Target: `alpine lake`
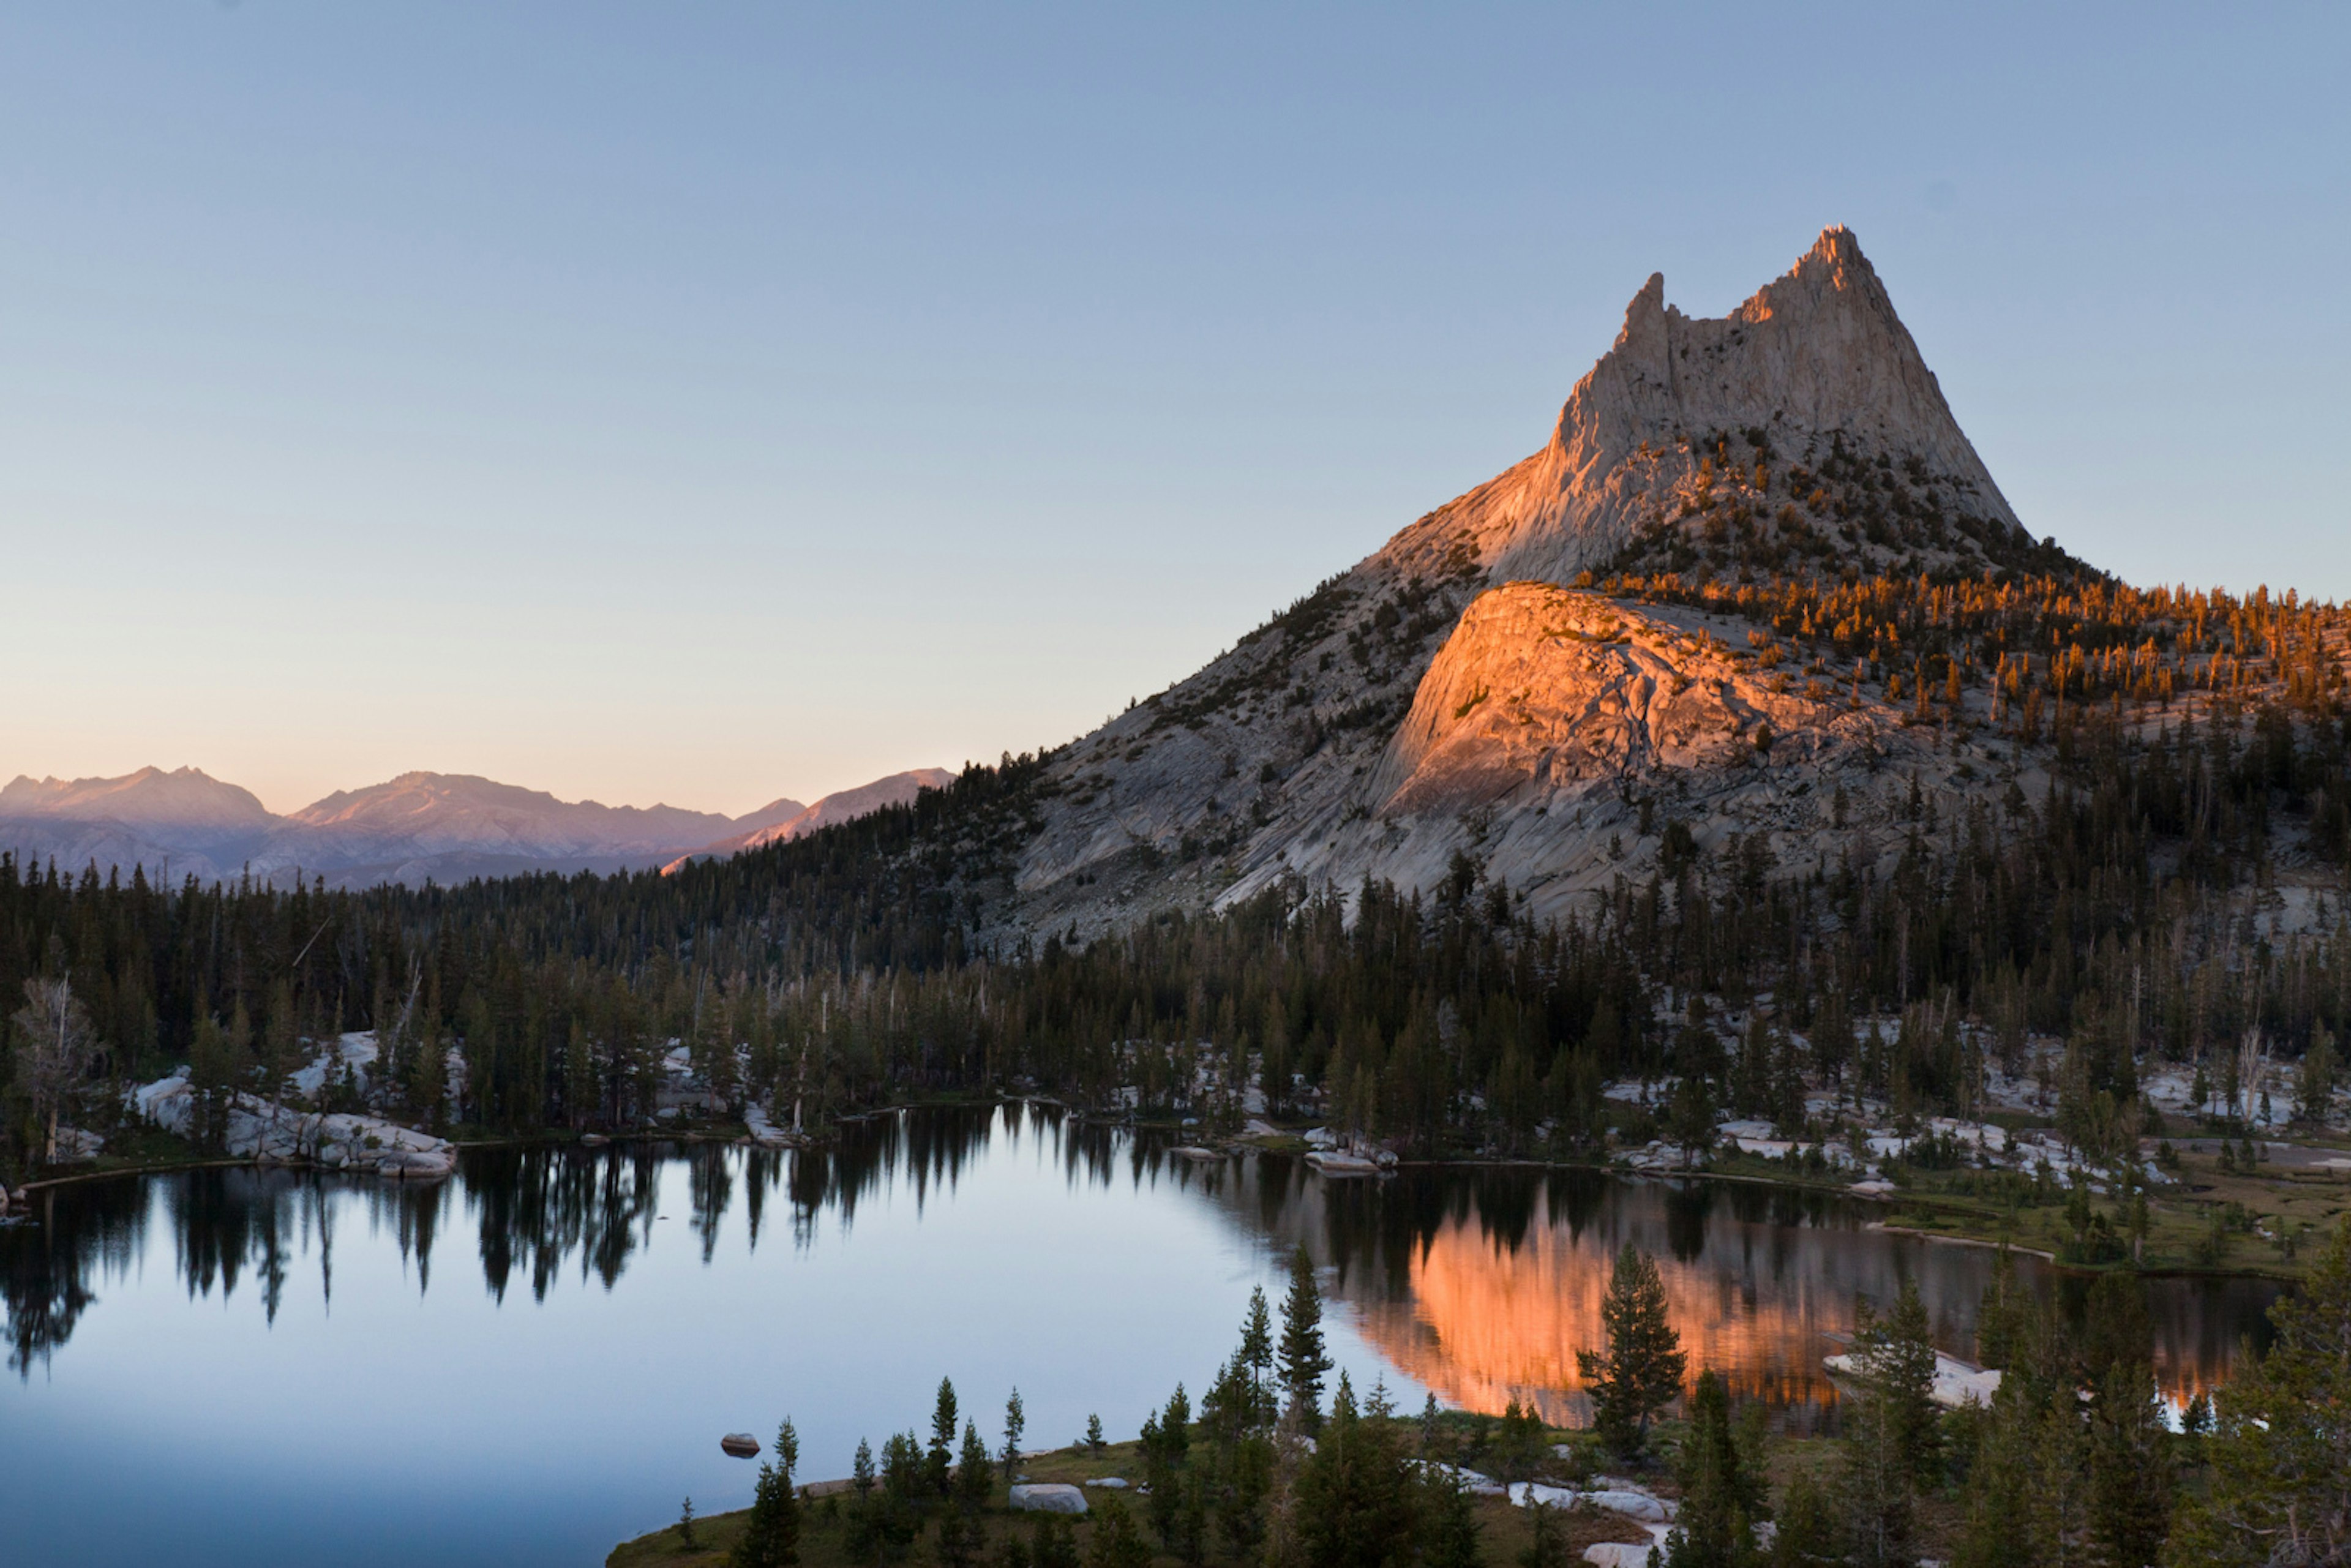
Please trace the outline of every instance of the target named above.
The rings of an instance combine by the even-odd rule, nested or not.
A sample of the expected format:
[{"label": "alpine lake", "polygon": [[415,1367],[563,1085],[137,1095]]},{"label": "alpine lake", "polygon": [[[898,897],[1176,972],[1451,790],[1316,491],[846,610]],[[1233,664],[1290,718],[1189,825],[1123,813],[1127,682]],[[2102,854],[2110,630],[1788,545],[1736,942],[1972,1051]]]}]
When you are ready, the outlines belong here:
[{"label": "alpine lake", "polygon": [[[944,1375],[987,1433],[1017,1385],[1033,1448],[1076,1440],[1092,1413],[1123,1438],[1182,1381],[1197,1393],[1233,1347],[1252,1286],[1278,1302],[1289,1257],[1303,1242],[1322,1271],[1332,1357],[1358,1387],[1493,1413],[1515,1397],[1569,1425],[1583,1416],[1574,1352],[1595,1345],[1610,1258],[1628,1240],[1657,1257],[1692,1367],[1711,1366],[1798,1431],[1834,1423],[1837,1395],[1822,1367],[1863,1296],[1883,1303],[1915,1278],[1945,1350],[1966,1356],[1992,1252],[1876,1228],[1885,1210],[1855,1199],[1758,1185],[1510,1166],[1409,1167],[1380,1178],[1328,1178],[1283,1154],[1194,1157],[1158,1137],[1015,1105],[898,1113],[852,1123],[828,1149],[775,1152],[711,1143],[469,1149],[450,1180],[410,1184],[284,1169],[211,1168],[92,1180],[39,1190],[30,1217],[0,1228],[9,1366],[0,1384],[0,1560],[30,1564],[598,1564],[612,1543],[674,1520],[685,1496],[705,1516],[747,1503],[757,1467],[722,1454],[719,1436],[797,1423],[805,1479],[846,1475],[856,1442],[925,1424]],[[2257,1279],[2147,1278],[2159,1384],[2177,1401],[2220,1383],[2282,1286]],[[2023,1259],[2025,1277],[2076,1311],[2085,1281]]]}]

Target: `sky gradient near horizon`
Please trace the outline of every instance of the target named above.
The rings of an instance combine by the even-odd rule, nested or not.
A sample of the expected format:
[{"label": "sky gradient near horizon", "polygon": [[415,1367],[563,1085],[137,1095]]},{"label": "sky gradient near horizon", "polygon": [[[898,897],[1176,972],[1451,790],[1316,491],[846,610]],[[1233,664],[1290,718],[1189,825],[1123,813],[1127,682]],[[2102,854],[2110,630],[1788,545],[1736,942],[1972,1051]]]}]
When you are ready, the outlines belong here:
[{"label": "sky gradient near horizon", "polygon": [[2351,234],[2351,13],[2329,9],[1805,7],[1583,8],[473,6],[427,0],[391,9],[184,2],[14,8],[0,16],[0,527],[11,591],[0,625],[8,711],[0,778],[197,765],[283,810],[415,768],[482,774],[573,799],[738,812],[899,770],[1060,743],[1186,673],[1415,517],[1534,450],[1652,269],[1685,311],[1718,316],[1788,267],[1826,223],[1854,226],[1959,418],[2026,525],[2126,578],[2351,595],[2351,506],[2339,481]]}]

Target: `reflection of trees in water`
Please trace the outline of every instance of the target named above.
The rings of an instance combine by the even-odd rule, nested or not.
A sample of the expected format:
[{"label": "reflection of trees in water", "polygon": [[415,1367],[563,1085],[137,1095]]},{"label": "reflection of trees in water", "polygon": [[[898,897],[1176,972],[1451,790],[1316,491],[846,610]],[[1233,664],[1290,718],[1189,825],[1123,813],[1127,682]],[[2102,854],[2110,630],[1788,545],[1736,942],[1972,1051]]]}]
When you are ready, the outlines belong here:
[{"label": "reflection of trees in water", "polygon": [[[1585,1409],[1573,1353],[1600,1344],[1599,1306],[1614,1253],[1628,1242],[1659,1259],[1673,1317],[1698,1366],[1714,1366],[1742,1394],[1792,1411],[1826,1411],[1837,1397],[1820,1360],[1852,1324],[1855,1298],[1888,1302],[1907,1277],[1917,1281],[1943,1349],[1970,1354],[1975,1318],[1994,1257],[1989,1249],[1928,1242],[1866,1228],[1876,1210],[1830,1194],[1721,1181],[1628,1181],[1595,1172],[1510,1167],[1404,1170],[1388,1180],[1322,1181],[1291,1160],[1263,1156],[1236,1165],[1232,1179],[1209,1192],[1237,1220],[1282,1249],[1301,1241],[1335,1279],[1334,1294],[1353,1308],[1360,1330],[1393,1364],[1460,1406],[1498,1412],[1510,1398],[1534,1402],[1554,1419],[1581,1420]],[[2147,1281],[2158,1377],[2179,1398],[2224,1376],[2239,1334],[2258,1324],[2275,1289],[2258,1281]],[[2080,1306],[2054,1272],[2025,1259],[2024,1273],[2076,1316]]]},{"label": "reflection of trees in water", "polygon": [[[1196,1163],[1168,1153],[1161,1141],[1038,1105],[892,1113],[845,1124],[828,1147],[780,1152],[708,1145],[468,1150],[451,1184],[402,1184],[281,1170],[215,1169],[45,1190],[37,1223],[0,1230],[0,1294],[6,1301],[11,1366],[24,1374],[63,1344],[109,1275],[120,1276],[152,1243],[151,1212],[168,1227],[176,1268],[191,1296],[233,1295],[247,1280],[274,1322],[298,1260],[316,1257],[320,1291],[331,1299],[335,1230],[358,1208],[372,1234],[390,1234],[428,1291],[434,1244],[447,1210],[471,1217],[486,1287],[501,1301],[519,1271],[536,1301],[567,1274],[612,1289],[653,1233],[666,1166],[682,1165],[702,1261],[715,1262],[727,1214],[740,1202],[749,1246],[759,1245],[772,1198],[788,1205],[793,1246],[807,1246],[826,1214],[852,1225],[862,1200],[903,1182],[920,1208],[995,1152],[1033,1146],[1075,1186],[1138,1188],[1165,1181],[1208,1202],[1277,1256],[1303,1240],[1371,1341],[1400,1368],[1468,1407],[1499,1409],[1507,1397],[1531,1398],[1559,1418],[1582,1410],[1573,1352],[1597,1343],[1597,1308],[1611,1258],[1628,1240],[1661,1260],[1676,1319],[1698,1364],[1715,1365],[1748,1394],[1789,1406],[1827,1406],[1835,1396],[1818,1363],[1826,1335],[1850,1326],[1855,1296],[1890,1301],[1905,1276],[1917,1276],[1944,1348],[1966,1354],[1991,1254],[1865,1230],[1871,1209],[1831,1195],[1732,1182],[1628,1181],[1598,1172],[1515,1166],[1409,1168],[1384,1180],[1326,1180],[1286,1155]],[[2241,1333],[2259,1332],[2276,1287],[2257,1280],[2147,1281],[2158,1379],[2179,1397],[2220,1381]],[[2074,1313],[2079,1293],[2027,1259],[2025,1273]]]},{"label": "reflection of trees in water", "polygon": [[330,1300],[337,1208],[360,1202],[418,1266],[420,1290],[426,1284],[435,1222],[446,1196],[439,1186],[357,1183],[302,1172],[240,1167],[203,1169],[84,1183],[42,1191],[34,1223],[0,1229],[0,1296],[6,1303],[11,1366],[27,1376],[34,1359],[46,1360],[68,1340],[81,1314],[99,1299],[99,1281],[131,1270],[158,1239],[155,1225],[167,1230],[175,1270],[192,1300],[219,1292],[225,1301],[250,1281],[267,1321],[276,1322],[298,1257],[316,1256],[322,1295]]},{"label": "reflection of trees in water", "polygon": [[131,1266],[144,1241],[145,1192],[141,1183],[128,1181],[93,1184],[68,1195],[45,1188],[36,1196],[33,1222],[0,1228],[0,1297],[6,1304],[10,1368],[28,1378],[34,1361],[45,1362],[69,1337],[83,1312],[98,1301],[91,1277],[102,1273],[119,1276]]},{"label": "reflection of trees in water", "polygon": [[576,1256],[581,1281],[596,1277],[609,1291],[657,1219],[664,1151],[652,1145],[616,1145],[601,1149],[496,1149],[467,1151],[459,1167],[465,1197],[475,1216],[485,1282],[495,1299],[504,1301],[517,1266],[527,1274],[533,1301],[542,1301]]}]

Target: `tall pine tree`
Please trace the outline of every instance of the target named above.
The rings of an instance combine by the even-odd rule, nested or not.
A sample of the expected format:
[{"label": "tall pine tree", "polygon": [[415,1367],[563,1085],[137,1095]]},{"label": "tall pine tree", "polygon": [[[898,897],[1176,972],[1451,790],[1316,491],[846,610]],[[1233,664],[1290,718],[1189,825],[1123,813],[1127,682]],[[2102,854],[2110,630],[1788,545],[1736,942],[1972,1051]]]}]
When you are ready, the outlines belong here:
[{"label": "tall pine tree", "polygon": [[1333,1364],[1327,1355],[1322,1326],[1322,1300],[1310,1257],[1301,1243],[1292,1256],[1289,1291],[1284,1300],[1278,1362],[1286,1406],[1299,1410],[1301,1427],[1310,1437],[1318,1433],[1322,1425],[1321,1398],[1324,1379]]},{"label": "tall pine tree", "polygon": [[1654,1260],[1628,1243],[1619,1254],[1601,1312],[1607,1342],[1604,1351],[1579,1351],[1577,1362],[1593,1406],[1595,1429],[1619,1454],[1631,1458],[1644,1450],[1653,1417],[1680,1393],[1687,1361],[1669,1320],[1662,1278]]},{"label": "tall pine tree", "polygon": [[799,1562],[799,1546],[801,1520],[792,1476],[799,1456],[796,1430],[788,1418],[778,1429],[771,1461],[762,1463],[744,1531],[738,1538],[729,1560],[732,1568],[791,1568]]}]

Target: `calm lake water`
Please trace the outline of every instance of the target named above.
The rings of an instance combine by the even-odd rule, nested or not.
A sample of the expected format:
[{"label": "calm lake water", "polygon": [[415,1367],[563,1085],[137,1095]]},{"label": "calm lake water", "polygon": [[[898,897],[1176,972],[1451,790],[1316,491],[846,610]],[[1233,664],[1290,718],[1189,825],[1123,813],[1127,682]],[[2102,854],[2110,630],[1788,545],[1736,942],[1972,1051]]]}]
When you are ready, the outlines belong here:
[{"label": "calm lake water", "polygon": [[[1682,1184],[1517,1169],[1416,1170],[1384,1181],[1329,1181],[1279,1155],[1197,1164],[1123,1133],[1013,1108],[901,1115],[856,1124],[838,1150],[796,1156],[714,1146],[471,1152],[452,1181],[414,1187],[282,1171],[216,1170],[86,1183],[44,1194],[33,1222],[0,1229],[11,1375],[0,1380],[0,1560],[92,1565],[251,1563],[596,1564],[614,1542],[674,1520],[685,1495],[705,1513],[747,1503],[757,1467],[721,1455],[717,1437],[796,1419],[809,1479],[846,1473],[856,1440],[926,1423],[943,1374],[993,1437],[1007,1391],[1020,1387],[1032,1446],[1073,1440],[1092,1411],[1126,1437],[1182,1378],[1196,1394],[1231,1347],[1252,1285],[1278,1295],[1288,1253],[1302,1240],[1324,1268],[1334,1358],[1363,1385],[1383,1376],[1406,1406],[1432,1389],[1449,1404],[1487,1410],[1531,1397],[1559,1420],[1581,1417],[1573,1353],[1594,1343],[1607,1259],[1627,1239],[1657,1255],[1692,1359],[1811,1425],[1835,1399],[1818,1366],[1862,1293],[1882,1301],[1917,1277],[1947,1349],[1966,1352],[1991,1254],[1870,1231],[1871,1207],[1734,1184]],[[2240,1334],[2255,1331],[2275,1288],[2245,1281],[2149,1285],[2161,1380],[2177,1395],[2222,1380]]]}]

